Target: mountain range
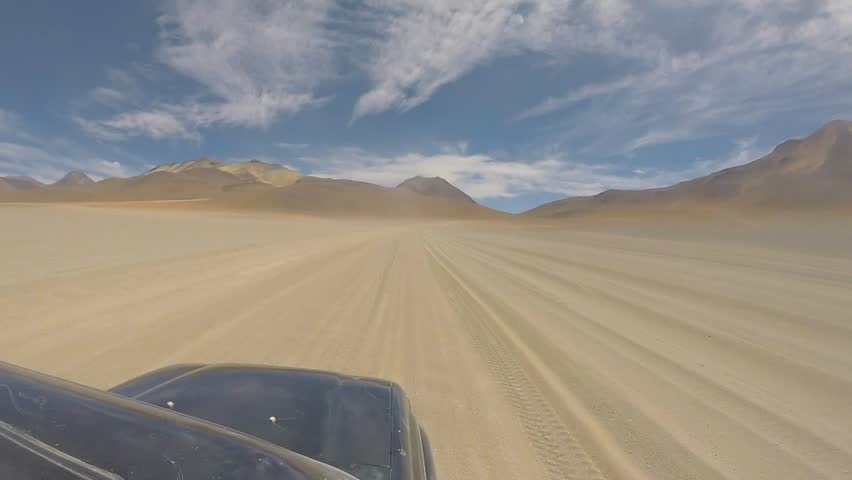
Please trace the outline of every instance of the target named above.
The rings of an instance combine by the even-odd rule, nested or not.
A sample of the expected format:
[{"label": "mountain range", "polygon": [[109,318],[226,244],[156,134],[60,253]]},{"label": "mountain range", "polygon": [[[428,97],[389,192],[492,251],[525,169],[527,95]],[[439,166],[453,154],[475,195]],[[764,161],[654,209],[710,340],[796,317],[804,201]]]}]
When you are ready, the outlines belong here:
[{"label": "mountain range", "polygon": [[[441,177],[413,177],[392,188],[361,182],[304,176],[286,166],[259,161],[227,162],[210,158],[201,158],[184,162],[159,165],[138,176],[126,178],[110,178],[96,182],[81,172],[72,172],[51,185],[28,177],[14,176],[0,177],[0,201],[31,202],[93,202],[195,200],[216,208],[287,211],[318,215],[363,215],[474,218],[506,218],[510,216],[478,204],[464,192]],[[786,141],[767,155],[748,164],[730,168],[668,187],[645,190],[609,190],[593,196],[568,198],[545,204],[523,213],[522,217],[554,219],[613,214],[626,215],[649,213],[680,213],[707,210],[722,211],[852,210],[852,122],[838,120],[827,124],[806,138]]]},{"label": "mountain range", "polygon": [[0,201],[35,202],[102,202],[203,200],[205,205],[217,208],[246,210],[285,211],[318,215],[344,215],[476,218],[497,218],[509,215],[479,205],[464,193],[441,178],[417,178],[404,182],[397,188],[388,188],[362,182],[304,176],[284,166],[260,161],[228,162],[210,158],[199,158],[184,162],[159,165],[138,176],[126,178],[111,178],[95,182],[79,172],[71,172],[55,184],[47,185],[27,177],[1,177]]},{"label": "mountain range", "polygon": [[706,208],[721,210],[757,210],[846,209],[852,206],[852,121],[831,121],[806,138],[789,140],[779,145],[768,155],[746,164],[726,169],[668,187],[637,191],[609,190],[593,196],[567,198],[539,206],[525,213],[529,216],[551,218],[568,217],[617,212],[628,214],[632,212],[660,212]]}]

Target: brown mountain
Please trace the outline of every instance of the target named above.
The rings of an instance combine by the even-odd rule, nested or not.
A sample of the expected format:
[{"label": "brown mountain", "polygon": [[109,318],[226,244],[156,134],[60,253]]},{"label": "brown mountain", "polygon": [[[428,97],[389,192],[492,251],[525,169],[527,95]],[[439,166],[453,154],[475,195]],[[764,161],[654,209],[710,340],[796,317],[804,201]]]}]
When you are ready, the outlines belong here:
[{"label": "brown mountain", "polygon": [[465,195],[461,198],[425,195],[402,188],[386,188],[368,183],[311,177],[303,177],[283,166],[256,161],[228,163],[206,158],[158,166],[139,176],[126,178],[113,178],[85,185],[68,185],[1,193],[0,200],[30,202],[100,202],[133,201],[188,200],[203,201],[192,205],[206,205],[217,208],[290,212],[314,215],[353,216],[380,216],[434,218],[500,218],[508,215],[476,204]]},{"label": "brown mountain", "polygon": [[91,185],[95,183],[93,180],[84,173],[80,171],[71,171],[62,178],[51,185],[54,187],[63,187],[80,186]]},{"label": "brown mountain", "polygon": [[199,169],[213,169],[234,175],[244,182],[260,182],[280,187],[290,185],[296,182],[301,177],[298,173],[282,165],[263,162],[258,160],[252,160],[244,162],[236,162],[230,163],[215,159],[205,157],[184,162],[166,164],[155,167],[144,174],[147,175],[164,172],[173,173],[183,173]]},{"label": "brown mountain", "polygon": [[0,177],[0,191],[26,190],[43,187],[44,183],[27,176],[6,176],[4,177]]},{"label": "brown mountain", "polygon": [[408,179],[399,184],[396,188],[434,197],[440,197],[468,202],[469,203],[476,203],[470,196],[441,177],[427,177],[417,176]]},{"label": "brown mountain", "polygon": [[663,188],[635,191],[610,190],[591,197],[573,197],[545,204],[528,211],[524,215],[539,217],[566,217],[618,211],[665,211],[705,207],[717,209],[774,209],[781,210],[813,208],[827,209],[852,207],[852,121],[832,121],[806,138],[786,141],[778,146],[769,154],[748,164],[722,170],[709,175]]},{"label": "brown mountain", "polygon": [[196,168],[175,173],[167,171],[159,171],[129,178],[110,178],[92,184],[63,186],[4,193],[0,200],[26,202],[88,202],[121,201],[184,200],[207,199],[223,193],[226,187],[247,183],[242,178],[214,168]]},{"label": "brown mountain", "polygon": [[342,216],[362,216],[488,219],[509,217],[509,215],[468,201],[441,197],[433,197],[397,188],[388,188],[368,183],[354,181],[311,177],[303,177],[294,184],[283,188],[237,188],[215,199],[211,203],[231,208],[258,210],[274,210],[308,214]]},{"label": "brown mountain", "polygon": [[200,168],[209,168],[216,169],[227,164],[223,161],[206,157],[202,157],[184,162],[169,163],[156,166],[150,169],[145,175],[161,172],[178,173],[188,170]]}]

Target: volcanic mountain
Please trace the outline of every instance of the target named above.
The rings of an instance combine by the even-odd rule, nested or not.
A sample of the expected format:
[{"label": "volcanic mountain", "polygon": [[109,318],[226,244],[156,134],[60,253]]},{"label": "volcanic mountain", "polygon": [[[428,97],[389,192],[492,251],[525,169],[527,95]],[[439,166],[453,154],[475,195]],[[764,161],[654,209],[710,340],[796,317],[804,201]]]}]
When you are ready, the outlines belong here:
[{"label": "volcanic mountain", "polygon": [[53,187],[61,187],[82,186],[91,185],[95,183],[93,180],[84,173],[80,171],[71,171],[62,178],[51,185]]},{"label": "volcanic mountain", "polygon": [[829,123],[804,139],[789,140],[779,145],[769,154],[748,164],[725,169],[706,176],[683,182],[669,187],[638,191],[609,190],[593,196],[568,198],[542,205],[526,212],[526,216],[543,217],[567,217],[614,211],[631,212],[668,211],[695,208],[711,208],[723,210],[785,210],[851,208],[852,204],[852,122],[837,120]]},{"label": "volcanic mountain", "polygon": [[399,184],[396,188],[430,196],[439,197],[463,201],[470,203],[476,203],[470,196],[441,177],[427,177],[417,176],[408,179]]},{"label": "volcanic mountain", "polygon": [[298,173],[282,165],[263,162],[258,160],[251,160],[244,162],[235,162],[231,163],[209,158],[200,158],[185,162],[160,165],[149,170],[145,175],[150,175],[162,172],[173,173],[177,174],[199,169],[214,169],[230,174],[246,182],[260,182],[279,187],[287,186],[296,182],[301,177]]}]

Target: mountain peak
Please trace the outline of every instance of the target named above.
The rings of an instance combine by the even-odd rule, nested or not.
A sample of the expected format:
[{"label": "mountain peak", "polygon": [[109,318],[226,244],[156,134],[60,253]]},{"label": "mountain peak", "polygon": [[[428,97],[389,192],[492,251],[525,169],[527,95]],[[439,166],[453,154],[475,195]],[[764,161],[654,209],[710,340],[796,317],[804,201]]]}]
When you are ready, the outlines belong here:
[{"label": "mountain peak", "polygon": [[226,164],[224,161],[208,157],[200,157],[188,161],[163,164],[152,168],[145,174],[150,174],[158,172],[162,172],[179,173],[188,170],[200,168],[218,168]]},{"label": "mountain peak", "polygon": [[415,176],[404,181],[395,188],[410,191],[424,195],[447,198],[464,201],[470,203],[476,203],[473,199],[461,190],[454,186],[446,180],[440,177],[431,177]]},{"label": "mountain peak", "polygon": [[78,186],[94,184],[95,182],[89,177],[84,173],[80,171],[72,171],[68,173],[63,177],[51,185],[59,187],[70,186]]},{"label": "mountain peak", "polygon": [[184,162],[164,164],[155,167],[148,171],[145,175],[161,172],[166,172],[178,174],[198,169],[207,169],[218,170],[233,175],[245,182],[258,182],[280,187],[291,185],[301,177],[298,173],[280,164],[270,163],[255,159],[238,162],[227,162],[213,158],[203,157]]},{"label": "mountain peak", "polygon": [[757,207],[761,208],[848,207],[852,202],[852,121],[836,120],[826,124],[805,138],[786,141],[780,144],[769,154],[746,164],[729,168],[664,188],[632,191],[607,191],[591,197],[574,197],[545,204],[529,211],[529,215],[549,217],[578,215],[606,209],[626,208],[662,211],[666,208],[689,206],[709,206],[735,208]]}]

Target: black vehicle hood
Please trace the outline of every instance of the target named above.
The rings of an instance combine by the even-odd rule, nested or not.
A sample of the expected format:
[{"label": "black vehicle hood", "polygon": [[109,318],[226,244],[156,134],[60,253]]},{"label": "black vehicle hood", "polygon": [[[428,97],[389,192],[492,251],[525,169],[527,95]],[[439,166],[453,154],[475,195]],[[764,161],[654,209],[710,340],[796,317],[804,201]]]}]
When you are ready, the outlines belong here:
[{"label": "black vehicle hood", "polygon": [[[352,480],[346,473],[288,450],[212,423],[109,393],[82,386],[0,362],[0,475],[4,478],[30,479],[103,478],[130,480],[143,480],[211,478],[253,480],[310,480],[329,479]],[[84,477],[74,468],[84,472]]]},{"label": "black vehicle hood", "polygon": [[389,470],[391,466],[392,396],[393,383],[381,380],[347,376],[321,371],[232,364],[220,365],[178,365],[150,373],[113,388],[114,392],[234,429],[360,476],[367,470],[379,468]]}]

